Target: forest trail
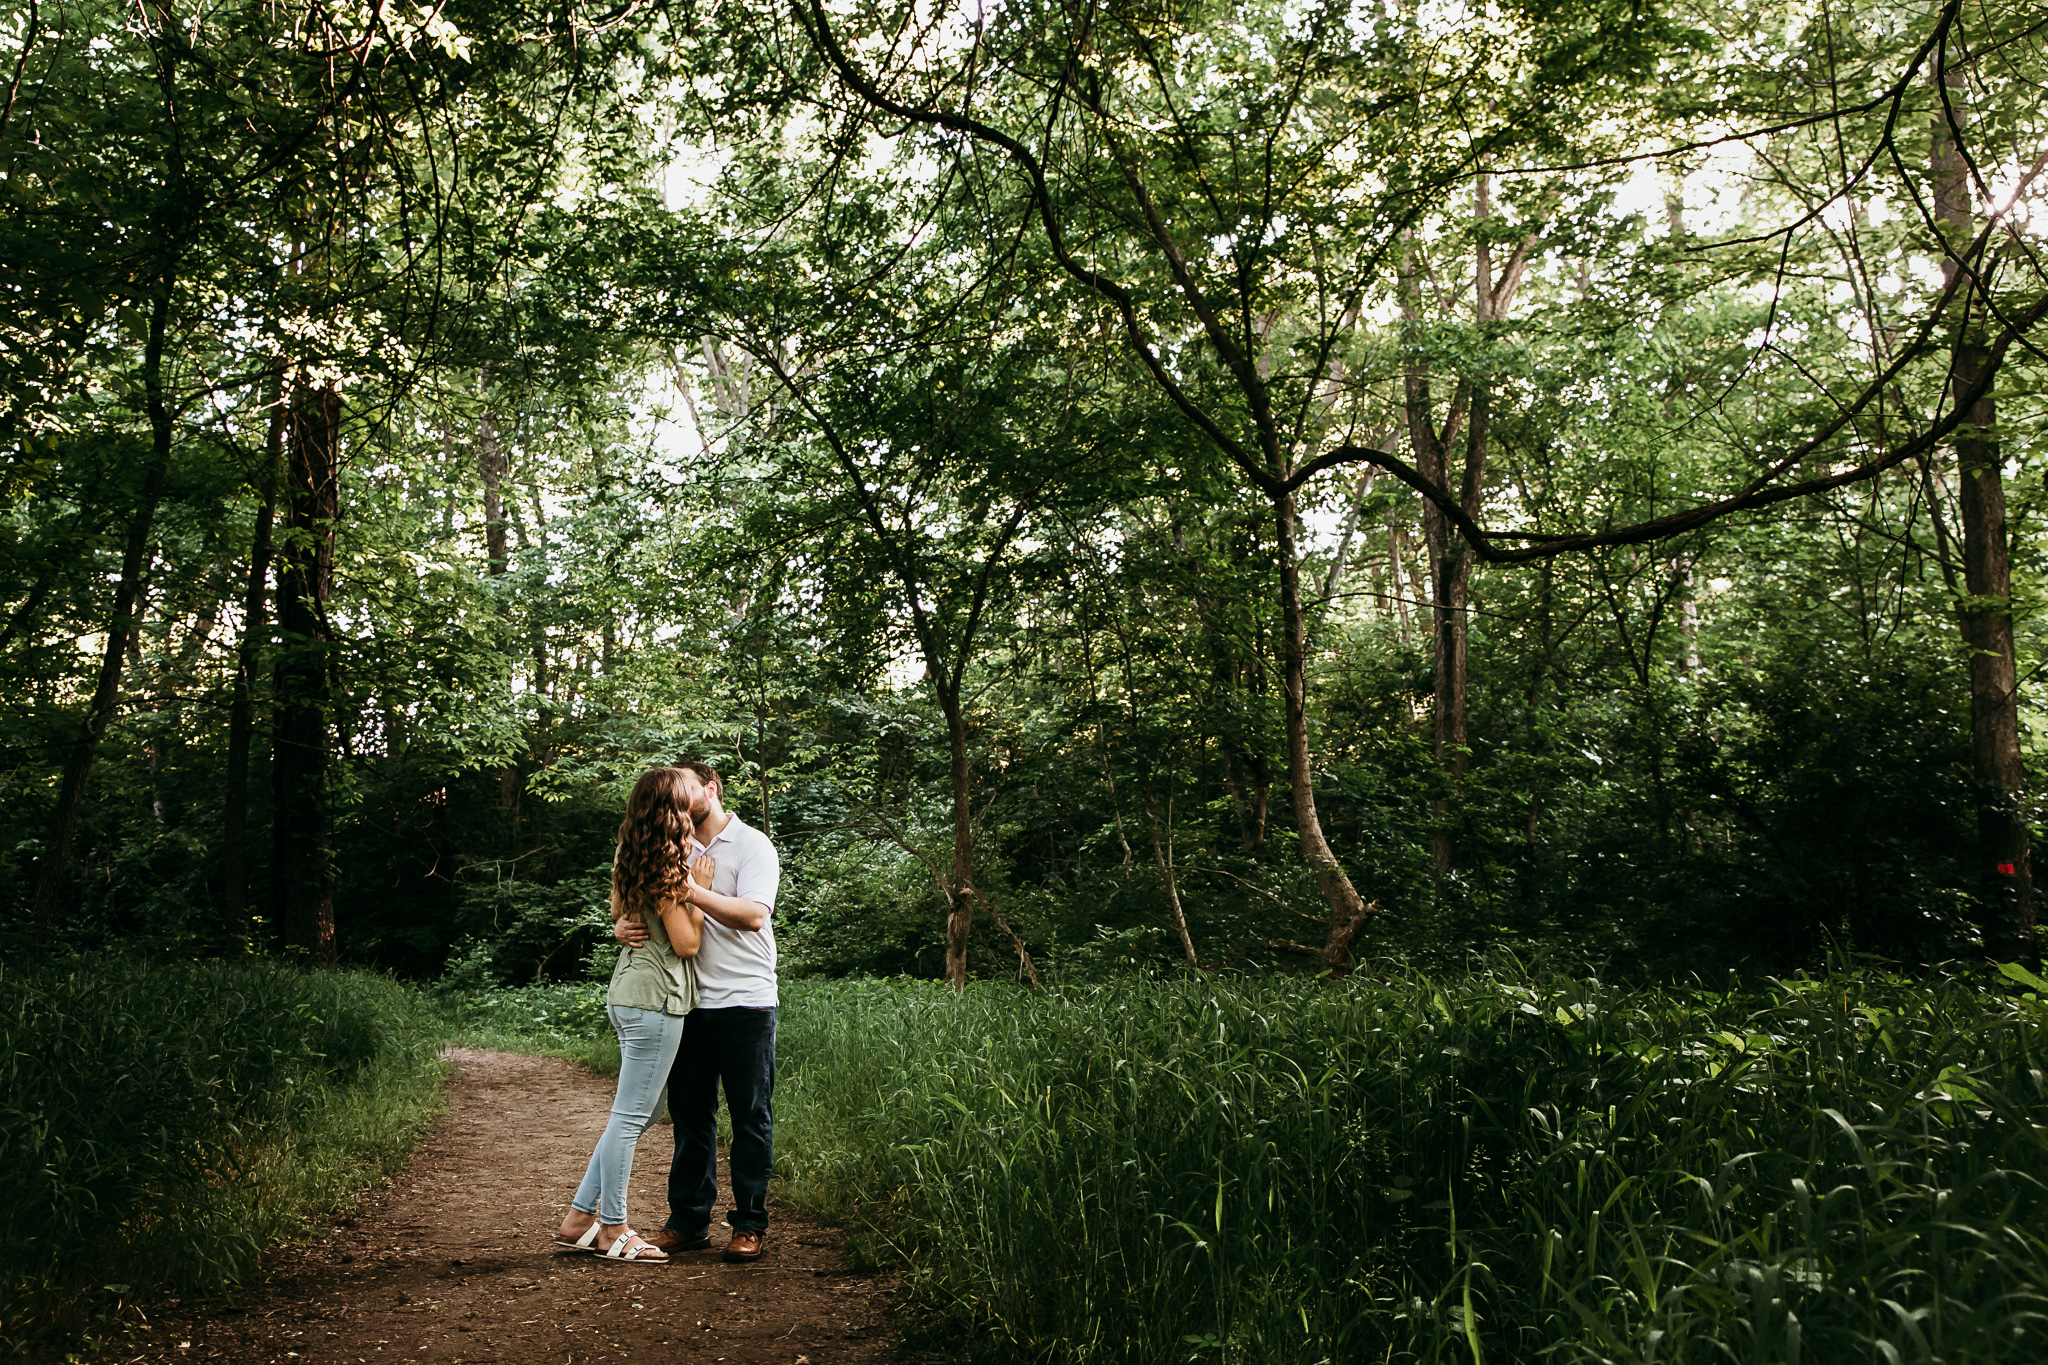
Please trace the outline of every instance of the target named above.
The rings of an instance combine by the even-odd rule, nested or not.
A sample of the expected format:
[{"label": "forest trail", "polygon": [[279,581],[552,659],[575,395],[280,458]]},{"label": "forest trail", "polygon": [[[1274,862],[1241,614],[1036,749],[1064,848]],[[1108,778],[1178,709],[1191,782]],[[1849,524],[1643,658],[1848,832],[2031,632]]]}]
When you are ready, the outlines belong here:
[{"label": "forest trail", "polygon": [[[553,1250],[553,1234],[607,1116],[614,1084],[566,1061],[463,1049],[451,1051],[447,1109],[404,1169],[363,1198],[326,1236],[280,1253],[269,1280],[237,1307],[198,1306],[161,1317],[101,1358],[109,1362],[231,1361],[239,1365],[373,1365],[396,1361],[576,1365],[638,1361],[712,1365],[877,1365],[896,1358],[883,1281],[845,1271],[838,1234],[776,1206],[763,1259],[735,1266],[720,1260],[729,1190],[721,1159],[721,1201],[710,1251],[681,1255],[668,1265],[634,1266]],[[655,1125],[639,1143],[629,1213],[637,1226],[652,1230],[663,1222],[672,1130]]]}]

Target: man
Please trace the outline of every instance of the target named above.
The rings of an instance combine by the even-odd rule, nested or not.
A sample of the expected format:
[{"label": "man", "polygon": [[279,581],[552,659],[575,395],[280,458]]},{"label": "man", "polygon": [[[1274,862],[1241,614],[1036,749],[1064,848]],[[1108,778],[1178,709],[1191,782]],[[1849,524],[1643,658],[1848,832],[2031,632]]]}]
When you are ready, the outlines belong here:
[{"label": "man", "polygon": [[[729,1163],[735,1206],[726,1219],[733,1230],[723,1255],[727,1262],[758,1259],[768,1221],[765,1203],[772,1163],[772,1110],[777,1012],[776,948],[770,920],[779,882],[779,857],[767,837],[722,809],[722,782],[710,765],[683,763],[683,790],[697,834],[717,866],[709,888],[686,880],[687,899],[704,913],[702,942],[696,961],[700,995],[698,1007],[686,1016],[682,1041],[667,1082],[676,1145],[669,1180],[670,1213],[666,1227],[644,1239],[667,1253],[708,1249],[711,1214],[717,1193],[716,1117],[719,1089],[723,1087],[732,1127]],[[615,925],[615,935],[630,947],[646,941],[646,926],[623,921]]]}]

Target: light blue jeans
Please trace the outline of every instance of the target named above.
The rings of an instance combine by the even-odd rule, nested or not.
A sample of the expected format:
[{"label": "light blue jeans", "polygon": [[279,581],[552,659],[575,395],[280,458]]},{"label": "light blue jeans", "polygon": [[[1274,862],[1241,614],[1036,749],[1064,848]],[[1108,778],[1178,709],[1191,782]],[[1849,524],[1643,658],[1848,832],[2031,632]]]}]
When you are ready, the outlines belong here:
[{"label": "light blue jeans", "polygon": [[607,1126],[597,1144],[571,1205],[579,1211],[598,1214],[603,1225],[618,1226],[627,1222],[627,1191],[637,1139],[651,1121],[684,1033],[684,1017],[653,1010],[612,1005],[608,1011],[620,1044],[622,1059],[615,1098]]}]

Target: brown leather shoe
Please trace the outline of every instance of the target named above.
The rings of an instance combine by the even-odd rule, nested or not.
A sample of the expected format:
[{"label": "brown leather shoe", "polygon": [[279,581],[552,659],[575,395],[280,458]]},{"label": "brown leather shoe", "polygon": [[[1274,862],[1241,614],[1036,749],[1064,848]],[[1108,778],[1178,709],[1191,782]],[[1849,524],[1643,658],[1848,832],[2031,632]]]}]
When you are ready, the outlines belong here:
[{"label": "brown leather shoe", "polygon": [[712,1245],[707,1234],[687,1239],[679,1230],[665,1227],[655,1232],[643,1235],[643,1240],[664,1252],[672,1255],[681,1252],[707,1250]]},{"label": "brown leather shoe", "polygon": [[723,1253],[723,1259],[728,1262],[743,1262],[758,1259],[762,1253],[763,1233],[756,1230],[735,1229]]}]

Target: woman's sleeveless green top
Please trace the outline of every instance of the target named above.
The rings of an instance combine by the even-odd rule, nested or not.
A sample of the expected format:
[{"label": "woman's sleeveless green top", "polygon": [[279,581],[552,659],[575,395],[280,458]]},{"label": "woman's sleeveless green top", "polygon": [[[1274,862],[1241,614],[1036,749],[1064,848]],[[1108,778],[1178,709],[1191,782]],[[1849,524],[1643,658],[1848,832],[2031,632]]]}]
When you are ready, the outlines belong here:
[{"label": "woman's sleeveless green top", "polygon": [[622,947],[607,993],[607,1005],[654,1010],[680,1017],[697,1006],[699,991],[694,961],[676,957],[660,913],[649,910],[644,916],[650,939],[639,947]]}]

